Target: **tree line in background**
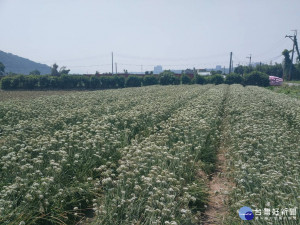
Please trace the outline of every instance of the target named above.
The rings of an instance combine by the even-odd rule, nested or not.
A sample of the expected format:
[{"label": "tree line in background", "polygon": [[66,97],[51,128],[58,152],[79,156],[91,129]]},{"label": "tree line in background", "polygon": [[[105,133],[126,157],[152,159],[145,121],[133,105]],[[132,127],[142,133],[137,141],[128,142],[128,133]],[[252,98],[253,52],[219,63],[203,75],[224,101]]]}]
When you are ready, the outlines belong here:
[{"label": "tree line in background", "polygon": [[[296,64],[293,64],[290,58],[289,51],[285,49],[282,53],[284,59],[282,64],[275,63],[274,65],[261,64],[254,66],[239,66],[235,68],[233,73],[223,76],[221,71],[211,71],[211,76],[202,76],[197,74],[195,70],[186,70],[179,76],[168,70],[165,71],[158,75],[154,75],[150,72],[146,72],[145,76],[137,76],[131,75],[127,77],[108,74],[103,76],[96,72],[95,76],[75,75],[68,75],[70,70],[65,67],[61,67],[58,71],[58,64],[53,64],[50,75],[40,75],[40,71],[36,70],[30,72],[30,75],[13,75],[5,76],[1,81],[1,88],[5,90],[12,89],[105,89],[131,87],[136,87],[161,84],[159,85],[199,84],[216,84],[216,85],[224,83],[229,84],[256,85],[261,86],[269,86],[269,76],[275,76],[283,78],[285,80],[300,80],[300,64],[298,59]],[[5,67],[0,61],[0,75],[5,75]],[[128,75],[127,70],[123,74]]]},{"label": "tree line in background", "polygon": [[207,76],[195,75],[193,78],[186,74],[182,74],[181,76],[176,76],[172,71],[167,70],[158,75],[135,76],[131,75],[126,78],[123,76],[100,76],[70,75],[64,74],[60,76],[42,75],[28,75],[6,76],[1,79],[1,88],[4,90],[29,89],[31,90],[36,89],[40,90],[51,89],[109,89],[129,87],[137,87],[153,85],[168,85],[191,84],[213,84],[217,85],[222,83],[229,84],[255,85],[262,86],[269,86],[269,79],[267,74],[257,71],[253,71],[244,76],[234,73],[227,75],[224,79],[224,75],[218,74]]},{"label": "tree line in background", "polygon": [[255,66],[239,66],[234,69],[234,72],[237,74],[244,75],[242,74],[247,74],[254,71],[259,71],[267,74],[270,76],[276,76],[282,78],[286,81],[293,80],[300,80],[300,62],[298,58],[296,60],[296,64],[292,63],[292,61],[290,57],[290,51],[286,49],[282,52],[282,54],[284,58],[282,64],[275,63],[274,65],[260,64],[259,64]]}]

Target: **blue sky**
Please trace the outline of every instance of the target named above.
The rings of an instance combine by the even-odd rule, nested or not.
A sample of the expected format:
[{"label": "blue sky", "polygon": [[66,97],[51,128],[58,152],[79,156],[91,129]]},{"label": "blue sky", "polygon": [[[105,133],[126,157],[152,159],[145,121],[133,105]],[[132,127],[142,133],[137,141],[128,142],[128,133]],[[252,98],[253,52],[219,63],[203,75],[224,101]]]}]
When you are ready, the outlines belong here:
[{"label": "blue sky", "polygon": [[118,65],[118,71],[141,71],[152,70],[154,65],[162,65],[164,69],[209,68],[218,65],[229,67],[229,52],[233,52],[234,65],[248,63],[247,55],[252,54],[252,61],[269,63],[282,60],[280,54],[284,48],[292,49],[292,42],[285,35],[294,33],[290,30],[299,29],[300,34],[300,0],[105,0],[0,0],[0,19],[1,23],[0,50],[18,55],[32,60],[50,65],[56,62],[60,66],[66,66],[71,69],[71,73],[84,73],[107,72],[111,71],[111,52],[114,51],[114,58]]}]

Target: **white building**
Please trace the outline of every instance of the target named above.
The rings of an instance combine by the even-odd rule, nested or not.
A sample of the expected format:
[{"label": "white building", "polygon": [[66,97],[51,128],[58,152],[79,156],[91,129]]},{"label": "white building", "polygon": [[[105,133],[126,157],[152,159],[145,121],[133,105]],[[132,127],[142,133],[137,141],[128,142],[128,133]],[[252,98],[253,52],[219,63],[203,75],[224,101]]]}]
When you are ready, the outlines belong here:
[{"label": "white building", "polygon": [[153,75],[154,74],[161,74],[159,73],[163,72],[162,66],[160,65],[158,65],[154,67]]}]

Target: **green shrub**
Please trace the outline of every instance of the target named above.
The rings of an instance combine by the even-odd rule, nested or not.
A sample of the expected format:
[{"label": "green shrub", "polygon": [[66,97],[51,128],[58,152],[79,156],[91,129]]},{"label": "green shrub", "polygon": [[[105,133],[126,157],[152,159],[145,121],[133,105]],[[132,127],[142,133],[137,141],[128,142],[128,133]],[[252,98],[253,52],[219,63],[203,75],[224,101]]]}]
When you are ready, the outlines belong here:
[{"label": "green shrub", "polygon": [[77,85],[77,79],[75,77],[68,75],[62,75],[58,78],[59,80],[59,88],[66,89],[72,89],[76,87]]},{"label": "green shrub", "polygon": [[56,89],[54,88],[59,88],[59,77],[55,76],[49,76],[49,87],[53,88]]},{"label": "green shrub", "polygon": [[18,89],[20,86],[20,76],[14,76],[13,78],[12,76],[11,83],[11,89]]},{"label": "green shrub", "polygon": [[245,85],[254,85],[266,87],[269,86],[269,76],[267,74],[257,71],[253,71],[252,73],[246,74],[244,82]]},{"label": "green shrub", "polygon": [[222,75],[216,74],[217,75],[207,76],[205,78],[206,82],[204,83],[209,83],[217,85],[220,84],[224,83],[224,79]]},{"label": "green shrub", "polygon": [[50,80],[49,76],[39,76],[39,88],[43,89],[50,88]]},{"label": "green shrub", "polygon": [[116,88],[124,88],[125,86],[125,77],[123,76],[114,76]]},{"label": "green shrub", "polygon": [[160,84],[163,85],[169,85],[180,84],[180,79],[174,75],[174,73],[169,70],[167,70],[163,72],[158,76],[160,76],[159,81],[160,79]]},{"label": "green shrub", "polygon": [[185,73],[184,76],[183,74],[181,78],[182,84],[191,84],[192,82],[191,78],[187,75]]},{"label": "green shrub", "polygon": [[25,89],[34,89],[38,87],[38,83],[39,81],[38,77],[33,75],[28,75],[30,76],[26,76],[25,80],[22,87],[20,88]]},{"label": "green shrub", "polygon": [[12,79],[11,77],[5,77],[1,79],[1,87],[3,90],[7,90],[11,89],[11,85]]},{"label": "green shrub", "polygon": [[104,77],[100,77],[101,83],[101,88],[104,89],[116,88],[117,84],[117,82],[115,78],[110,76],[102,76]]},{"label": "green shrub", "polygon": [[158,77],[157,77],[153,75],[147,75],[149,76],[145,76],[143,80],[143,86],[155,85],[159,83]]},{"label": "green shrub", "polygon": [[244,80],[242,76],[238,74],[233,73],[228,75],[227,75],[225,79],[225,83],[230,85],[231,84],[242,84]]},{"label": "green shrub", "polygon": [[126,81],[126,87],[140,87],[142,83],[142,80],[143,78],[135,76],[129,76]]},{"label": "green shrub", "polygon": [[180,85],[181,82],[180,77],[174,76],[174,80],[173,85]]},{"label": "green shrub", "polygon": [[90,85],[92,89],[97,89],[101,87],[101,82],[100,78],[96,76],[92,76],[90,80]]},{"label": "green shrub", "polygon": [[204,77],[205,76],[197,75],[194,77],[194,83],[198,84],[202,84],[202,85],[206,83],[206,81]]},{"label": "green shrub", "polygon": [[87,89],[91,88],[91,86],[90,77],[86,76],[80,76],[79,80],[81,80],[79,81],[83,84],[83,88]]}]

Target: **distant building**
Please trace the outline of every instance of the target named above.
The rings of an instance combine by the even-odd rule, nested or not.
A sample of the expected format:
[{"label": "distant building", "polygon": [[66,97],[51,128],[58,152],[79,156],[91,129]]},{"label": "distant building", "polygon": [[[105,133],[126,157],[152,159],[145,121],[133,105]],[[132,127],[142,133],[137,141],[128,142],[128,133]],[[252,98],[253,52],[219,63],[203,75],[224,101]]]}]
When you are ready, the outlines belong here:
[{"label": "distant building", "polygon": [[161,74],[159,73],[163,72],[162,66],[160,65],[158,65],[154,67],[154,69],[153,73],[156,74]]},{"label": "distant building", "polygon": [[222,71],[222,66],[221,65],[217,65],[216,68],[217,72],[218,70]]},{"label": "distant building", "polygon": [[207,71],[207,69],[196,69],[197,74],[199,75],[206,76],[211,74],[209,73],[211,72]]}]

